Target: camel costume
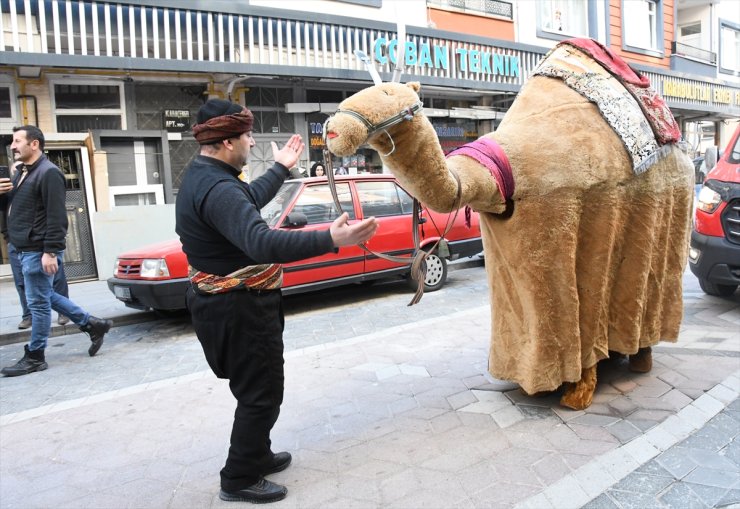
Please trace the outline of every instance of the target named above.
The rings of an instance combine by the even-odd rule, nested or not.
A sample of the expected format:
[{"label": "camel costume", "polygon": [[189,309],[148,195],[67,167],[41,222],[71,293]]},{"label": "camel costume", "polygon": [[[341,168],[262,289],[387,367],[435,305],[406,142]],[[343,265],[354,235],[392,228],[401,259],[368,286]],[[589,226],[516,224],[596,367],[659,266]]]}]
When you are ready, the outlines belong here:
[{"label": "camel costume", "polygon": [[[418,102],[419,83],[387,83],[368,88],[345,100],[325,127],[329,149],[337,155],[349,155],[366,140],[406,189],[435,211],[447,212],[455,207],[460,178],[462,203],[480,212],[487,272],[491,290],[492,330],[489,367],[492,376],[517,382],[527,394],[553,390],[570,381],[561,403],[574,409],[590,406],[596,382],[596,363],[608,357],[610,351],[629,355],[632,371],[648,371],[652,364],[650,347],[662,340],[676,342],[682,317],[682,278],[687,258],[692,202],[693,164],[678,146],[680,132],[668,109],[644,78],[594,40],[567,40],[552,50],[523,88],[496,131],[445,157],[430,121],[410,106]],[[374,133],[372,127],[401,112],[404,119]]]}]

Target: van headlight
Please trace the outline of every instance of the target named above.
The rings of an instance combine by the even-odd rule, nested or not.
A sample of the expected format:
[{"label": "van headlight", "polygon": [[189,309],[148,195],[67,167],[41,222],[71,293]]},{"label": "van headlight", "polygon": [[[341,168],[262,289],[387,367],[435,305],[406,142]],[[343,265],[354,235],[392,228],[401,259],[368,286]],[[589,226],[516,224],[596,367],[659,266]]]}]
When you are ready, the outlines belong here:
[{"label": "van headlight", "polygon": [[697,208],[698,208],[708,213],[714,212],[722,201],[721,195],[709,187],[703,186],[699,194],[697,200]]},{"label": "van headlight", "polygon": [[169,277],[169,271],[165,259],[143,259],[141,263],[140,277],[156,278]]}]

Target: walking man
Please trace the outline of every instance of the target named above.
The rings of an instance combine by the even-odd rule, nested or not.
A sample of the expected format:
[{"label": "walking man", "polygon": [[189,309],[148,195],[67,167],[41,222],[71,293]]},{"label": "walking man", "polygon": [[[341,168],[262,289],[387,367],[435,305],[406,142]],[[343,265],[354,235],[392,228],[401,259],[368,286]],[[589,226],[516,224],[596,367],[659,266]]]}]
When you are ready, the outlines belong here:
[{"label": "walking man", "polygon": [[6,376],[18,376],[48,369],[44,353],[50,332],[52,309],[69,318],[90,336],[91,344],[88,350],[89,356],[95,356],[113,322],[93,317],[67,298],[55,292],[53,285],[54,276],[59,269],[58,260],[63,254],[68,223],[65,204],[65,187],[63,174],[43,153],[45,141],[42,131],[34,126],[25,125],[14,129],[11,149],[15,160],[22,163],[22,171],[17,174],[11,184],[0,187],[0,203],[6,215],[9,242],[16,248],[21,267],[25,288],[25,296],[32,318],[30,343],[24,347],[25,354],[16,364],[3,368],[0,372]]},{"label": "walking man", "polygon": [[189,262],[191,286],[187,293],[187,302],[194,328],[210,367],[219,378],[229,379],[230,389],[237,401],[228,456],[221,472],[221,490],[219,495],[222,500],[266,503],[283,499],[288,492],[285,487],[267,480],[264,476],[284,470],[292,462],[289,452],[274,453],[271,448],[270,433],[278,417],[284,389],[282,274],[282,263],[316,256],[367,240],[375,233],[378,223],[373,217],[350,226],[346,213],[336,219],[328,230],[307,232],[274,230],[268,227],[259,212],[275,195],[305,148],[300,136],[293,135],[281,150],[272,144],[275,163],[267,172],[247,185],[238,180],[239,173],[255,143],[252,137],[253,116],[248,109],[225,100],[213,99],[205,103],[198,113],[193,133],[201,148],[200,153],[187,169],[177,197],[176,210],[176,228]]}]

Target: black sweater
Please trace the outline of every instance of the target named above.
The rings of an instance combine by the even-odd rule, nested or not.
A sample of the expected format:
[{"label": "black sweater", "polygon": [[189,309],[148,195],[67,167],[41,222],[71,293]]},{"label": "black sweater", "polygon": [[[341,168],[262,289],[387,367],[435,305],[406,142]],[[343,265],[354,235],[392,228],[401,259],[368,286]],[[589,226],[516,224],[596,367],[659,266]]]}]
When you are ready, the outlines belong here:
[{"label": "black sweater", "polygon": [[263,175],[248,185],[237,179],[240,171],[217,159],[199,155],[186,170],[176,201],[176,228],[190,265],[200,271],[223,276],[249,265],[272,263],[286,263],[331,252],[334,248],[329,230],[305,232],[285,231],[271,229],[261,217],[259,210],[273,198],[290,172],[282,165],[277,163]]},{"label": "black sweater", "polygon": [[26,166],[28,173],[22,183],[18,185],[22,175],[20,170],[13,180],[14,188],[11,192],[0,196],[0,205],[6,215],[7,239],[20,251],[49,252],[55,253],[65,249],[65,240],[68,224],[65,204],[66,194],[64,177],[61,171],[43,154],[32,166]]}]

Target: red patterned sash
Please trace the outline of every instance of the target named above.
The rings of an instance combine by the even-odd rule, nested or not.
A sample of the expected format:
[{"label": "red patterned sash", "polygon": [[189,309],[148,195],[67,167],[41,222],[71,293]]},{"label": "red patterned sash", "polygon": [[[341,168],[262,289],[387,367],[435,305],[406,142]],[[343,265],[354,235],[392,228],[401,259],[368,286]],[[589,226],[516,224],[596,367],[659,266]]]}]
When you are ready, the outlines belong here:
[{"label": "red patterned sash", "polygon": [[225,276],[219,276],[196,270],[189,266],[189,276],[191,283],[199,293],[218,294],[242,289],[259,290],[268,290],[279,289],[282,284],[282,264],[262,264],[245,267]]}]

